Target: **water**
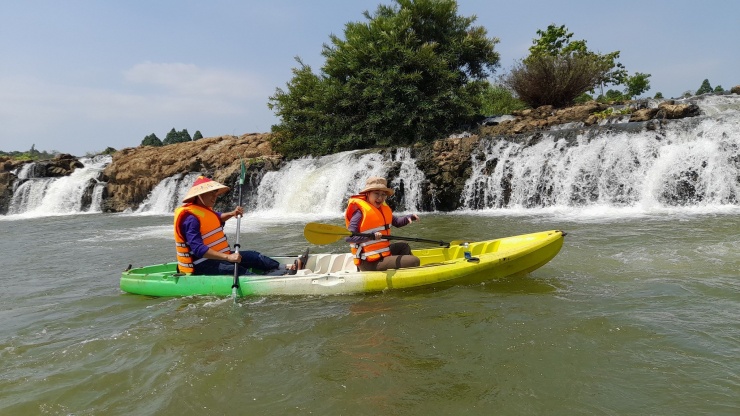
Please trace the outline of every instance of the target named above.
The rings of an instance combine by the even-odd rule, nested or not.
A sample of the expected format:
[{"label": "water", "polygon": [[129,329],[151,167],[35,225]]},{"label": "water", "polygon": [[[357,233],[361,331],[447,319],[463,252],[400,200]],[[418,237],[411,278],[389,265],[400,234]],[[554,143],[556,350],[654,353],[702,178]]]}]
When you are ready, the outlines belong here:
[{"label": "water", "polygon": [[[15,217],[0,218],[3,269],[0,279],[0,349],[3,370],[0,385],[0,415],[50,414],[65,415],[327,414],[331,415],[524,414],[582,415],[607,414],[735,415],[740,413],[740,232],[740,208],[718,207],[714,209],[674,209],[637,213],[627,210],[496,210],[422,215],[422,219],[398,234],[433,239],[482,239],[556,228],[569,231],[563,250],[554,260],[528,276],[448,289],[382,293],[356,296],[246,298],[234,305],[230,298],[152,298],[123,294],[117,287],[122,269],[172,260],[171,216],[116,214],[85,214],[31,218]],[[242,219],[242,246],[276,254],[296,254],[307,246],[301,232],[306,218],[277,220],[256,213]],[[345,250],[342,244],[311,248],[316,252]],[[228,222],[227,234],[234,236],[234,221]],[[339,224],[340,216],[322,221]]]}]

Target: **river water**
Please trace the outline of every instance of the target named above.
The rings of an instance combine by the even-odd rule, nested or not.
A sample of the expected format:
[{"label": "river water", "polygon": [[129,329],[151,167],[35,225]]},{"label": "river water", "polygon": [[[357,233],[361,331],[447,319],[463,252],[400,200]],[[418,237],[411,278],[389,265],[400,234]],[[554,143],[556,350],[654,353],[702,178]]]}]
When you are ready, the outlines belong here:
[{"label": "river water", "polygon": [[[234,304],[230,298],[154,298],[124,294],[118,287],[120,272],[130,264],[135,266],[172,261],[171,215],[87,214],[27,217],[0,217],[2,264],[0,302],[0,415],[220,415],[224,414],[411,415],[443,414],[562,415],[740,415],[740,207],[728,205],[700,209],[692,207],[635,212],[628,208],[493,210],[422,214],[422,219],[397,234],[432,239],[484,239],[551,229],[568,231],[562,252],[549,263],[527,276],[441,290],[404,291],[351,296],[245,298]],[[241,246],[271,254],[296,254],[309,246],[301,233],[306,222],[318,220],[339,225],[339,216],[284,219],[250,214],[242,220]],[[342,243],[323,247],[310,246],[313,252],[346,250]],[[226,234],[234,236],[236,225],[229,221]]]}]

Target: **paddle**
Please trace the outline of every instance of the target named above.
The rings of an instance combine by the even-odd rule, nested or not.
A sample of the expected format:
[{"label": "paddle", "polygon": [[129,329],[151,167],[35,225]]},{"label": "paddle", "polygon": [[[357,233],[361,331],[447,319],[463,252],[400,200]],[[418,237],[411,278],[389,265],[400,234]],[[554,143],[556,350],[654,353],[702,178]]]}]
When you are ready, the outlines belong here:
[{"label": "paddle", "polygon": [[[374,239],[374,234],[354,233],[342,227],[327,224],[313,223],[308,223],[304,229],[304,236],[310,243],[319,245],[328,244],[338,241],[344,237],[353,236],[362,236]],[[398,240],[430,243],[437,244],[443,247],[450,248],[450,243],[442,241],[432,240],[418,238],[395,236],[391,235],[382,237],[387,240]]]},{"label": "paddle", "polygon": [[[244,183],[246,171],[245,166],[243,160],[240,159],[241,163],[241,169],[239,181],[238,206],[242,206],[242,188]],[[232,288],[232,294],[234,302],[236,302],[237,292],[240,286],[238,276],[238,263],[234,263],[234,272]],[[238,253],[240,246],[239,240],[240,234],[240,223],[242,215],[237,215],[237,223],[236,240],[234,246],[234,251]]]}]

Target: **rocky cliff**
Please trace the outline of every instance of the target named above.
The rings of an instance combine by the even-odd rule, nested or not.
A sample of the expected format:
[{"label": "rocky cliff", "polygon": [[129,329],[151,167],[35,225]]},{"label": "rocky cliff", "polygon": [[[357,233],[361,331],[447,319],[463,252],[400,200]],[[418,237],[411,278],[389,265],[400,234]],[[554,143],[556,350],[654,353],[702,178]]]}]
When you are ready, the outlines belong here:
[{"label": "rocky cliff", "polygon": [[220,136],[160,147],[147,146],[124,149],[113,154],[112,162],[105,170],[103,180],[108,182],[103,210],[109,212],[119,212],[129,208],[134,208],[144,201],[152,189],[163,179],[179,174],[191,172],[199,172],[231,187],[238,179],[240,172],[240,159],[244,161],[249,173],[251,181],[258,180],[254,175],[259,176],[266,171],[276,169],[282,162],[282,157],[274,153],[270,145],[268,134],[247,134],[240,136]]}]

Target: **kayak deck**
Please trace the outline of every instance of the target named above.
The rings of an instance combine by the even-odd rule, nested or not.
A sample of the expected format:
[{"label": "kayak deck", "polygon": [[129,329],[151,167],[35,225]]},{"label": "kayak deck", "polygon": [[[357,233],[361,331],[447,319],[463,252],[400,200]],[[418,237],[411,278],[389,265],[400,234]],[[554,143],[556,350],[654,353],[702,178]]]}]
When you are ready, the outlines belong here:
[{"label": "kayak deck", "polygon": [[[562,246],[564,233],[558,230],[542,232],[469,243],[467,248],[460,244],[445,248],[440,247],[412,250],[413,254],[420,258],[420,267],[371,272],[359,272],[354,264],[351,253],[327,254],[310,254],[305,268],[292,275],[275,276],[269,275],[251,275],[239,276],[238,296],[261,295],[314,295],[368,293],[394,289],[406,289],[418,287],[443,287],[461,284],[472,284],[517,274],[530,272],[544,265],[557,255]],[[181,296],[204,295],[228,296],[232,294],[233,276],[207,276],[176,273],[176,263],[167,263],[128,270],[122,273],[120,286],[123,291],[136,294],[155,296]],[[279,256],[273,258],[283,264],[291,264],[298,256]],[[467,250],[471,259],[464,258]]]}]

